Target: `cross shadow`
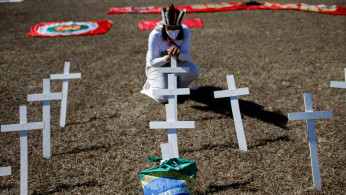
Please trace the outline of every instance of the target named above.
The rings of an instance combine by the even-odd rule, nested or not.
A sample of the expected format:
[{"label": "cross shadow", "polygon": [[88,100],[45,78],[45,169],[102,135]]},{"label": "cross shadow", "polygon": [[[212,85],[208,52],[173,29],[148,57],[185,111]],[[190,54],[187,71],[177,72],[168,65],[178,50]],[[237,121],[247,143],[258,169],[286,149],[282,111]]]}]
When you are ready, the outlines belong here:
[{"label": "cross shadow", "polygon": [[232,184],[226,185],[209,185],[207,190],[204,192],[196,191],[196,194],[212,194],[221,192],[226,190],[233,189],[239,189],[243,191],[257,192],[257,189],[252,187],[247,186],[251,183],[248,181],[246,182],[237,182]]},{"label": "cross shadow", "polygon": [[212,150],[216,148],[219,149],[237,149],[238,147],[238,145],[233,143],[227,143],[223,144],[207,144],[201,145],[203,146],[197,149],[182,149],[181,151],[184,155],[184,153],[188,153],[200,151],[207,150]]},{"label": "cross shadow", "polygon": [[82,121],[74,121],[66,124],[66,126],[75,125],[83,124],[92,122],[98,120],[105,120],[109,119],[118,118],[120,115],[116,113],[116,114],[107,115],[103,116],[94,116],[89,118],[89,119]]},{"label": "cross shadow", "polygon": [[[181,103],[187,100],[192,100],[204,104],[204,106],[192,106],[194,109],[207,112],[212,112],[225,115],[225,116],[233,118],[231,109],[230,98],[220,98],[214,99],[214,91],[222,90],[221,88],[212,86],[205,86],[199,88],[195,91],[191,91],[190,96],[180,96],[180,100],[177,102]],[[287,125],[288,118],[284,115],[278,110],[273,112],[264,110],[264,107],[256,103],[250,101],[244,100],[239,99],[239,105],[241,114],[249,117],[258,119],[264,122],[269,123],[284,129],[288,129],[286,125]]]},{"label": "cross shadow", "polygon": [[52,190],[40,191],[35,191],[34,190],[33,195],[35,195],[52,194],[61,192],[65,191],[65,192],[70,190],[74,188],[83,187],[99,187],[103,186],[96,181],[96,180],[93,180],[82,183],[78,183],[73,185],[67,184],[59,184],[59,185],[55,187],[56,188]]},{"label": "cross shadow", "polygon": [[248,149],[256,148],[259,147],[267,145],[267,144],[275,142],[280,141],[288,142],[291,141],[289,137],[290,136],[284,135],[286,136],[280,136],[274,139],[267,139],[261,140],[258,142],[260,143],[253,146],[249,146]]},{"label": "cross shadow", "polygon": [[101,145],[97,145],[85,147],[84,148],[82,147],[73,148],[72,150],[65,152],[57,154],[53,154],[53,156],[57,156],[71,154],[75,154],[83,152],[87,152],[91,151],[104,149],[106,153],[107,152],[108,152],[111,147],[111,145],[109,144],[105,144]]},{"label": "cross shadow", "polygon": [[0,185],[0,193],[2,190],[9,189],[10,189],[14,187],[14,185],[12,184],[2,184],[4,185]]},{"label": "cross shadow", "polygon": [[[181,149],[182,154],[186,153],[190,153],[200,151],[206,150],[221,149],[239,149],[239,146],[235,143],[226,143],[222,144],[205,144],[201,147],[197,149]],[[276,142],[281,141],[287,142],[291,141],[289,137],[290,136],[285,135],[284,136],[280,136],[274,139],[268,139],[260,140],[258,144],[250,146],[248,146],[248,149],[258,148],[259,147],[267,145],[267,144]]]}]

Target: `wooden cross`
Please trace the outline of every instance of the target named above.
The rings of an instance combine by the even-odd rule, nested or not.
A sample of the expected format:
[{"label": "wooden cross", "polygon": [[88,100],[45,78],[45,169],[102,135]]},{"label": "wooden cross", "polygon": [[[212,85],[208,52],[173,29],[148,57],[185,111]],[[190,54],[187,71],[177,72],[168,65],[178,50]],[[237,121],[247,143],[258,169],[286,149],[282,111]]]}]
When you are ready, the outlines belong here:
[{"label": "wooden cross", "polygon": [[176,118],[174,104],[170,103],[166,105],[166,113],[167,121],[157,122],[150,122],[150,129],[168,129],[168,144],[161,144],[162,156],[164,160],[171,158],[179,158],[178,146],[177,135],[176,129],[187,128],[194,128],[195,124],[194,125],[194,121],[177,121]]},{"label": "wooden cross", "polygon": [[9,167],[0,167],[0,176],[4,176],[11,175],[11,166],[7,166]]},{"label": "wooden cross", "polygon": [[346,89],[346,68],[344,69],[345,77],[345,82],[331,81],[331,87],[336,88],[342,88]]},{"label": "wooden cross", "polygon": [[39,122],[27,123],[27,107],[25,106],[20,106],[20,124],[1,125],[1,132],[7,132],[20,131],[20,195],[24,195],[28,194],[28,148],[27,131],[30,130],[44,129],[45,124],[43,123],[45,122]]},{"label": "wooden cross", "polygon": [[62,91],[63,97],[61,103],[60,123],[61,128],[62,127],[65,127],[66,121],[67,103],[68,91],[68,87],[69,79],[80,79],[81,77],[81,73],[69,73],[70,67],[70,62],[65,62],[64,67],[64,74],[51,74],[50,77],[51,80],[63,80],[63,86]]},{"label": "wooden cross", "polygon": [[166,117],[167,121],[159,122],[150,122],[150,129],[168,129],[168,143],[161,144],[162,157],[164,160],[172,158],[179,158],[178,145],[177,137],[177,133],[176,128],[194,128],[194,121],[178,121],[177,112],[177,95],[185,95],[190,94],[189,88],[177,88],[177,77],[176,73],[187,73],[190,69],[186,67],[177,67],[177,61],[176,57],[172,56],[171,59],[171,67],[158,68],[158,72],[163,73],[171,73],[168,76],[168,89],[161,89],[153,90],[153,95],[168,95],[168,104],[165,105],[166,111]]},{"label": "wooden cross", "polygon": [[43,79],[43,93],[41,94],[29,94],[27,97],[27,101],[31,102],[32,101],[43,101],[43,122],[45,123],[45,127],[43,130],[43,157],[46,158],[50,158],[51,156],[51,143],[50,122],[50,100],[62,100],[62,93],[51,93],[50,90],[50,79]]},{"label": "wooden cross", "polygon": [[236,89],[235,83],[233,75],[226,75],[229,90],[214,91],[214,96],[215,98],[219,98],[230,97],[231,106],[232,108],[232,112],[235,124],[236,132],[238,140],[238,144],[241,151],[247,151],[247,147],[245,135],[242,122],[239,106],[238,98],[237,96],[241,95],[245,95],[249,94],[249,92],[248,88],[242,88]]},{"label": "wooden cross", "polygon": [[315,126],[314,120],[317,119],[332,118],[332,112],[330,111],[325,111],[313,112],[313,108],[312,104],[311,95],[310,93],[305,93],[304,95],[305,107],[305,112],[299,113],[289,113],[288,116],[289,120],[307,120],[308,132],[309,142],[311,161],[313,178],[313,182],[316,189],[321,189],[321,181],[319,165],[318,156],[317,145],[316,141]]},{"label": "wooden cross", "polygon": [[177,95],[186,95],[190,94],[190,92],[189,88],[177,88],[177,74],[175,73],[185,73],[189,72],[189,68],[187,67],[177,67],[177,60],[175,56],[171,56],[171,67],[168,67],[158,68],[158,72],[163,73],[171,73],[169,74],[168,75],[168,89],[157,89],[153,90],[153,95],[168,95],[168,102],[176,105],[175,108],[175,112],[177,109]]}]

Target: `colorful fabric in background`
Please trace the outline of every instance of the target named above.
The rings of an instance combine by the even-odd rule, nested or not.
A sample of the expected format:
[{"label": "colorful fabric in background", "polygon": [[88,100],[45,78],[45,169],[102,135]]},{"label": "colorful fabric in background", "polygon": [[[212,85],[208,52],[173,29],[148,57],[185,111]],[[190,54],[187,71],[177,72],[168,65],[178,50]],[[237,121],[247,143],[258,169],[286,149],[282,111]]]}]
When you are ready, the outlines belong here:
[{"label": "colorful fabric in background", "polygon": [[49,37],[64,36],[88,35],[92,35],[106,33],[109,29],[111,27],[112,23],[111,21],[99,21],[79,22],[75,22],[69,21],[71,22],[52,22],[40,23],[31,28],[31,32],[26,34],[29,36]]},{"label": "colorful fabric in background", "polygon": [[[245,6],[246,2],[238,2],[210,4],[200,4],[181,6],[176,6],[174,7],[180,10],[185,8],[187,13],[198,12],[216,12],[223,11],[246,10],[259,10],[263,9],[276,10],[295,10],[315,12],[322,13],[340,15],[346,15],[346,8],[341,6],[334,5],[330,6],[322,5],[310,5],[302,3],[292,4],[275,3],[271,2],[259,1],[262,5],[246,5]],[[131,6],[133,7],[112,8],[106,13],[111,14],[136,13],[161,13],[161,7],[152,6],[148,7],[137,7]]]},{"label": "colorful fabric in background", "polygon": [[[197,167],[196,162],[184,159],[176,158],[163,161],[160,166],[145,170],[140,173],[140,177],[143,188],[144,195],[175,194],[185,195],[194,194],[195,188],[195,183],[197,171]],[[148,160],[152,162],[158,162],[162,159],[158,158],[148,157]]]},{"label": "colorful fabric in background", "polygon": [[0,0],[0,3],[4,3],[13,2],[21,2],[24,0]]},{"label": "colorful fabric in background", "polygon": [[[158,19],[160,20],[152,20],[142,21],[138,22],[138,26],[140,30],[148,30],[153,29],[157,26],[162,26],[162,19]],[[192,19],[185,19],[183,20],[183,24],[190,28],[202,27],[203,26],[201,18],[196,18]]]}]

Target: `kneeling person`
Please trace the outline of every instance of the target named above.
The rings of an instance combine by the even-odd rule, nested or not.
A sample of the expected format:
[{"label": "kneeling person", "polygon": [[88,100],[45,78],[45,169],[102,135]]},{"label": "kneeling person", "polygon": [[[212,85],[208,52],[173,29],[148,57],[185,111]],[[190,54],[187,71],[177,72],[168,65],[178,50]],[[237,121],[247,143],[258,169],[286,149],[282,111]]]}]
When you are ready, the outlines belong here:
[{"label": "kneeling person", "polygon": [[183,8],[181,12],[173,7],[173,3],[168,10],[164,7],[162,10],[163,25],[155,28],[149,35],[148,48],[146,59],[146,72],[147,80],[143,87],[142,93],[147,95],[160,103],[167,103],[169,97],[165,96],[155,96],[152,94],[152,90],[159,89],[168,89],[168,73],[158,73],[158,67],[169,67],[171,58],[174,55],[177,59],[177,67],[187,67],[191,70],[187,73],[177,74],[177,88],[185,88],[189,86],[189,84],[199,76],[199,68],[189,59],[190,55],[190,29],[186,26],[182,24],[183,18],[186,12]]}]

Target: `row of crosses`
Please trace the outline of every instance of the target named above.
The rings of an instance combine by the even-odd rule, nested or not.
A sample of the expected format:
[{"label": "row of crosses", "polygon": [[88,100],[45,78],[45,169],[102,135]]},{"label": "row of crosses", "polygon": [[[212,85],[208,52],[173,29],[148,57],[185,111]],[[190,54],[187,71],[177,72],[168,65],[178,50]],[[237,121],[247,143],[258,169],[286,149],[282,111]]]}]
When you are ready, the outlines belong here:
[{"label": "row of crosses", "polygon": [[[305,108],[305,112],[299,113],[288,113],[289,120],[306,120],[308,129],[309,145],[310,150],[311,164],[313,179],[314,187],[317,189],[322,189],[319,165],[317,147],[314,120],[317,119],[332,118],[333,116],[331,111],[324,111],[314,112],[310,93],[304,93]],[[230,97],[232,112],[234,120],[238,142],[239,147],[241,151],[247,151],[247,146],[239,107],[238,98],[237,96],[241,95],[245,95],[249,94],[248,88],[242,88],[236,89],[233,75],[227,75],[228,90],[216,91],[214,93],[214,98],[219,98]],[[336,88],[342,88],[346,89],[346,68],[344,69],[345,77],[345,82],[331,81],[331,87]]]},{"label": "row of crosses", "polygon": [[[305,108],[305,112],[299,113],[288,113],[289,120],[306,120],[307,122],[309,142],[312,171],[314,187],[317,189],[322,189],[319,165],[317,147],[314,120],[317,119],[332,118],[333,116],[331,111],[324,111],[314,112],[310,93],[304,93]],[[229,90],[215,91],[213,96],[216,98],[230,97],[231,104],[233,117],[234,119],[237,137],[240,150],[247,151],[247,148],[245,136],[239,108],[238,98],[237,96],[241,95],[245,95],[249,94],[248,88],[242,88],[236,89],[233,75],[227,75],[227,81]],[[336,88],[342,88],[346,89],[346,68],[344,69],[345,77],[345,82],[331,81],[331,87]]]},{"label": "row of crosses", "polygon": [[[162,122],[150,122],[150,129],[168,129],[168,143],[161,144],[162,159],[165,160],[172,158],[179,158],[177,135],[176,128],[194,128],[194,121],[177,121],[177,95],[188,95],[190,91],[188,88],[177,88],[177,77],[176,73],[186,73],[190,69],[177,67],[177,62],[175,57],[171,57],[171,67],[163,68],[159,68],[159,72],[164,73],[168,73],[168,89],[153,90],[153,95],[168,95],[168,104],[165,105],[166,109],[166,121]],[[326,111],[314,112],[313,109],[311,95],[310,93],[304,93],[305,107],[305,112],[299,113],[288,113],[289,120],[305,120],[307,121],[311,161],[314,187],[317,189],[321,189],[321,182],[318,157],[316,138],[314,122],[315,119],[332,118],[333,116],[331,111]],[[229,97],[234,121],[239,148],[242,151],[247,151],[247,147],[245,135],[241,117],[238,99],[239,95],[249,95],[249,88],[236,88],[233,75],[227,75],[226,77],[228,85],[228,90],[214,91],[214,98],[222,98]],[[338,88],[346,88],[346,67],[345,70],[345,82],[341,82],[331,81],[331,87]]]},{"label": "row of crosses", "polygon": [[[61,100],[60,124],[61,128],[65,126],[66,117],[67,103],[68,87],[69,79],[77,79],[81,78],[81,73],[69,73],[70,67],[70,63],[65,61],[64,68],[64,74],[51,74],[49,79],[43,79],[43,93],[39,94],[30,94],[26,97],[28,102],[39,101],[43,101],[43,118],[42,122],[35,122],[27,123],[27,106],[20,106],[20,112],[19,110],[20,118],[19,124],[1,125],[1,132],[9,132],[20,131],[20,194],[23,195],[28,194],[28,144],[27,131],[32,130],[43,130],[43,158],[51,158],[51,149],[50,112],[51,112],[50,105],[50,100]],[[50,93],[50,80],[63,80],[63,85],[62,92],[56,93]],[[11,167],[2,167],[0,170],[0,176],[11,175]]]}]

